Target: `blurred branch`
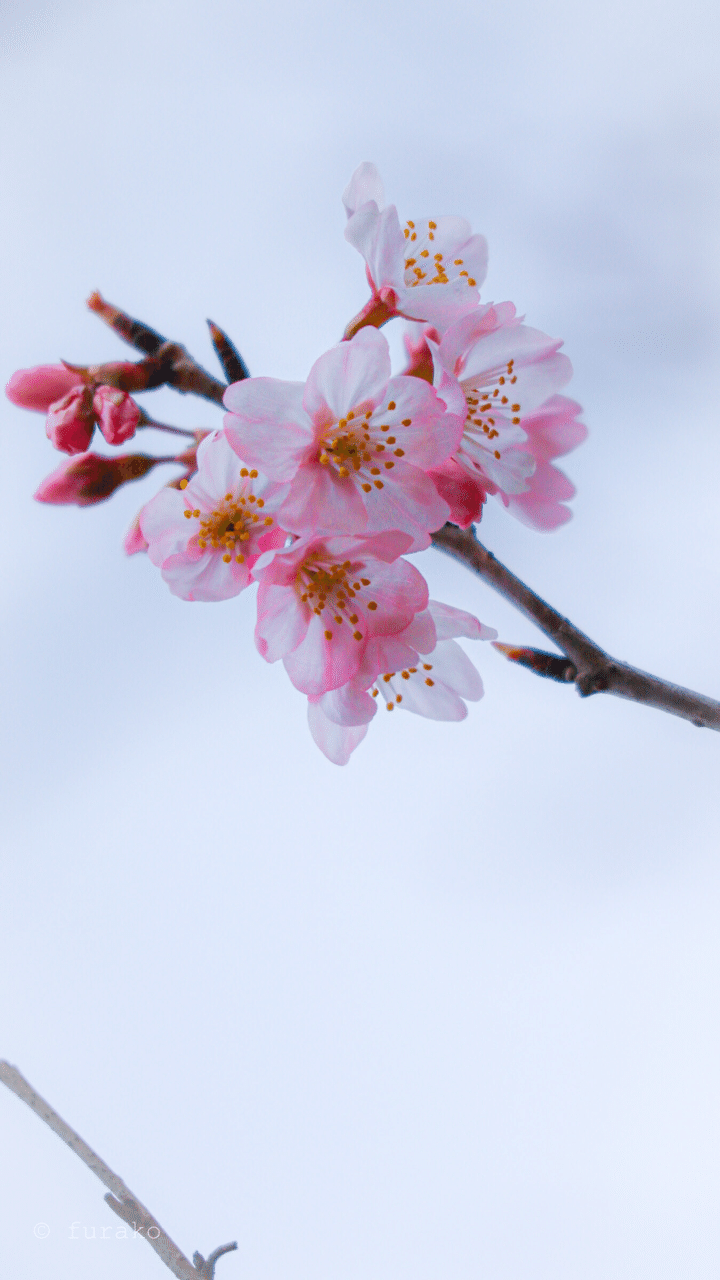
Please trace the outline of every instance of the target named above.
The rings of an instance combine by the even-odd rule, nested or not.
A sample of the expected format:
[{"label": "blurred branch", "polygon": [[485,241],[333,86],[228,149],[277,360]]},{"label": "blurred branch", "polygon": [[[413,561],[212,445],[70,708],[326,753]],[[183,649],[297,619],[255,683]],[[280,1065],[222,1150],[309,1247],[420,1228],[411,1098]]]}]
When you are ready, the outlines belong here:
[{"label": "blurred branch", "polygon": [[50,1127],[109,1189],[105,1199],[111,1209],[137,1233],[144,1236],[177,1280],[213,1280],[216,1260],[222,1255],[237,1248],[236,1243],[225,1245],[215,1250],[206,1261],[198,1252],[194,1256],[194,1264],[187,1259],[149,1212],[134,1196],[124,1183],[84,1141],[32,1087],[15,1067],[4,1061],[0,1061],[0,1080],[23,1101]]},{"label": "blurred branch", "polygon": [[148,326],[106,301],[99,292],[95,290],[87,300],[88,307],[121,336],[126,342],[161,362],[162,374],[155,385],[168,384],[183,393],[196,394],[221,406],[226,385],[217,380],[193,359],[181,344],[169,341]]},{"label": "blurred branch", "polygon": [[[613,658],[508,570],[477,539],[472,530],[462,530],[450,523],[433,535],[433,544],[458,559],[512,603],[553,641],[574,667],[574,675],[569,669],[561,678],[574,684],[581,696],[586,697],[599,692],[605,692],[656,708],[688,720],[697,726],[720,730],[720,702],[658,678]],[[521,662],[541,674],[548,674],[539,659]],[[532,651],[509,647],[511,660],[522,661],[517,655]]]}]

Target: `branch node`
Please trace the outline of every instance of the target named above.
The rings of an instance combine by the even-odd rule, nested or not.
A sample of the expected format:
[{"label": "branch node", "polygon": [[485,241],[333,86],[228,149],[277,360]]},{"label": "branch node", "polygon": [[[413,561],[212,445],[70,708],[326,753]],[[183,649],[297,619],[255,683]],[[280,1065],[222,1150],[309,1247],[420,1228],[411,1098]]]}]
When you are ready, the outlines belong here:
[{"label": "branch node", "polygon": [[232,1242],[215,1249],[205,1260],[198,1250],[193,1255],[193,1262],[202,1280],[214,1280],[215,1268],[216,1263],[221,1256],[238,1248],[237,1242]]}]

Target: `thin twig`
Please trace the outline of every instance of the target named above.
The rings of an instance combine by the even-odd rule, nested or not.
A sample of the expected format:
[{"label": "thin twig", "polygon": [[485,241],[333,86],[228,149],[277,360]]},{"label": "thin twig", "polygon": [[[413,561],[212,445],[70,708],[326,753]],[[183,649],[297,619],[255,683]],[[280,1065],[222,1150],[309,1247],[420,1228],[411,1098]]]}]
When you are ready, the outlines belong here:
[{"label": "thin twig", "polygon": [[223,1246],[198,1266],[192,1264],[174,1243],[149,1211],[137,1199],[122,1180],[109,1167],[33,1088],[16,1068],[4,1061],[0,1061],[0,1080],[23,1101],[50,1127],[109,1189],[105,1199],[111,1209],[134,1229],[135,1233],[143,1236],[178,1280],[213,1280],[215,1259],[238,1246],[234,1244]]},{"label": "thin twig", "polygon": [[574,683],[581,696],[605,692],[662,710],[690,721],[697,726],[720,730],[720,702],[661,679],[613,658],[520,580],[477,540],[472,530],[462,530],[451,524],[447,524],[432,536],[434,545],[457,558],[512,603],[544,632],[571,661],[576,669]]},{"label": "thin twig", "polygon": [[148,427],[153,429],[162,431],[191,439],[195,437],[195,432],[191,429],[184,429],[171,425],[158,422],[141,410],[141,419],[138,425],[142,427]]},{"label": "thin twig", "polygon": [[168,341],[154,330],[105,300],[96,290],[87,300],[88,307],[132,346],[160,360],[164,367],[164,377],[160,379],[158,385],[164,382],[181,392],[196,394],[214,403],[222,406],[226,385],[215,378],[194,360],[180,343]]}]

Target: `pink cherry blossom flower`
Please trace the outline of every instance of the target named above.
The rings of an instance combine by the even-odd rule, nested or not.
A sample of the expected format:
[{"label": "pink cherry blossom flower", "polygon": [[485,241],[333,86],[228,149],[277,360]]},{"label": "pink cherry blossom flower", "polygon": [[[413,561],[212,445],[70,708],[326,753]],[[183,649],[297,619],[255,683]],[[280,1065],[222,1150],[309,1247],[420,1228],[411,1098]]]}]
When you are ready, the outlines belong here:
[{"label": "pink cherry blossom flower", "polygon": [[110,458],[90,452],[86,452],[65,461],[52,473],[43,480],[34,496],[36,500],[49,504],[88,506],[107,500],[117,488],[129,481],[139,479],[155,466],[158,459],[147,455],[137,454],[120,455]]},{"label": "pink cherry blossom flower", "polygon": [[255,377],[235,384],[225,392],[225,430],[233,449],[272,478],[290,485],[279,515],[284,529],[302,536],[381,532],[394,529],[411,534],[412,551],[428,547],[431,533],[447,520],[450,509],[424,471],[441,463],[460,445],[466,406],[459,415],[448,410],[433,388],[419,378],[391,375],[389,348],[383,334],[364,328],[351,340],[333,348],[315,362],[305,385]]},{"label": "pink cherry blossom flower", "polygon": [[[18,406],[47,414],[46,433],[56,449],[71,454],[83,453],[88,450],[96,423],[109,444],[121,444],[133,436],[140,421],[142,411],[126,392],[107,385],[99,385],[80,371],[61,365],[48,365],[17,371],[7,384],[6,393],[9,399]],[[114,371],[118,376],[136,377],[139,366],[125,362],[106,366],[111,377]]]},{"label": "pink cherry blossom flower", "polygon": [[381,325],[394,314],[430,322],[442,329],[476,306],[487,267],[487,245],[483,236],[471,234],[470,224],[462,217],[437,216],[432,218],[409,220],[401,227],[395,205],[385,206],[382,183],[374,165],[365,162],[355,171],[342,197],[349,219],[345,231],[346,238],[365,257],[367,276],[372,292],[371,300],[345,333],[348,338],[363,325]]},{"label": "pink cherry blossom flower", "polygon": [[380,639],[367,646],[363,668],[354,679],[335,691],[308,698],[308,722],[313,739],[329,760],[337,764],[345,764],[364,737],[381,696],[388,710],[403,709],[435,720],[458,721],[467,717],[466,701],[479,700],[483,693],[482,681],[474,665],[453,637],[489,640],[496,637],[496,631],[483,625],[470,614],[431,600],[426,611],[416,617],[407,629],[387,641]]},{"label": "pink cherry blossom flower", "polygon": [[499,495],[511,512],[524,523],[537,530],[552,530],[567,522],[573,513],[563,503],[574,496],[575,488],[563,472],[552,464],[552,459],[570,452],[587,438],[587,427],[576,419],[582,411],[579,404],[565,396],[556,395],[550,397],[535,411],[523,419],[522,425],[528,436],[527,446],[536,461],[536,467],[525,492],[513,495]]},{"label": "pink cherry blossom flower", "polygon": [[[580,408],[554,393],[569,380],[572,370],[569,359],[558,351],[562,343],[520,322],[511,303],[484,306],[450,326],[438,344],[428,334],[425,339],[434,357],[436,391],[455,414],[466,413],[462,440],[451,461],[431,471],[442,495],[450,503],[453,521],[464,526],[477,518],[487,494],[498,495],[505,505],[536,527],[550,528],[570,517],[566,507],[558,516],[559,499],[572,496],[570,483],[556,469],[548,467],[548,447],[542,440],[544,417],[536,424],[535,415],[544,411],[545,405],[559,400],[560,408],[549,410],[554,421],[557,413],[564,422],[568,416],[566,406],[573,404],[573,418]],[[564,434],[568,449],[584,437],[584,429],[577,423]],[[542,461],[541,473],[534,483],[533,476]],[[474,485],[476,511],[473,515],[472,489]]]},{"label": "pink cherry blossom flower", "polygon": [[[162,489],[140,512],[140,534],[146,540],[149,558],[158,567],[173,594],[190,601],[219,601],[236,595],[250,584],[253,565],[264,552],[283,543],[287,535],[278,527],[276,516],[282,491],[242,463],[220,431],[202,439],[197,451],[197,471],[190,480],[180,481],[180,490],[170,486]],[[130,537],[131,552],[142,549]]]},{"label": "pink cherry blossom flower", "polygon": [[263,558],[255,565],[254,576],[259,580],[256,646],[268,663],[282,659],[291,681],[302,692],[316,696],[345,684],[360,671],[368,639],[391,636],[407,628],[415,615],[427,608],[427,586],[421,574],[409,562],[397,558],[410,547],[409,535],[396,531],[365,537],[304,538]]}]

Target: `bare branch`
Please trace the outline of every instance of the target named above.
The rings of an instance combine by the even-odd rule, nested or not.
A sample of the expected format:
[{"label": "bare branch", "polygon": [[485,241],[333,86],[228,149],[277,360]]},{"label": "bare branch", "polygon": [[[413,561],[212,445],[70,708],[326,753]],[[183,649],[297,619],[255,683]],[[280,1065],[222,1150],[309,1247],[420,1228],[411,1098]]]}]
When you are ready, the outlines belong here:
[{"label": "bare branch", "polygon": [[166,383],[182,393],[196,394],[221,406],[226,385],[217,380],[193,359],[182,345],[165,339],[153,329],[106,301],[96,290],[87,301],[89,308],[131,345],[161,362],[163,374],[155,385]]},{"label": "bare branch", "polygon": [[215,1262],[219,1256],[237,1247],[236,1244],[222,1246],[211,1254],[206,1263],[198,1253],[194,1256],[201,1261],[201,1265],[193,1265],[170,1238],[153,1216],[132,1193],[126,1185],[88,1145],[31,1086],[17,1069],[5,1061],[0,1061],[0,1080],[23,1101],[50,1127],[109,1189],[105,1199],[111,1209],[138,1234],[143,1236],[178,1280],[213,1280]]},{"label": "bare branch", "polygon": [[462,562],[513,604],[551,639],[572,663],[576,670],[574,683],[581,696],[605,692],[662,710],[690,721],[697,726],[720,730],[720,702],[673,684],[613,658],[514,575],[479,542],[471,529],[463,531],[453,524],[447,524],[433,535],[433,544]]}]

